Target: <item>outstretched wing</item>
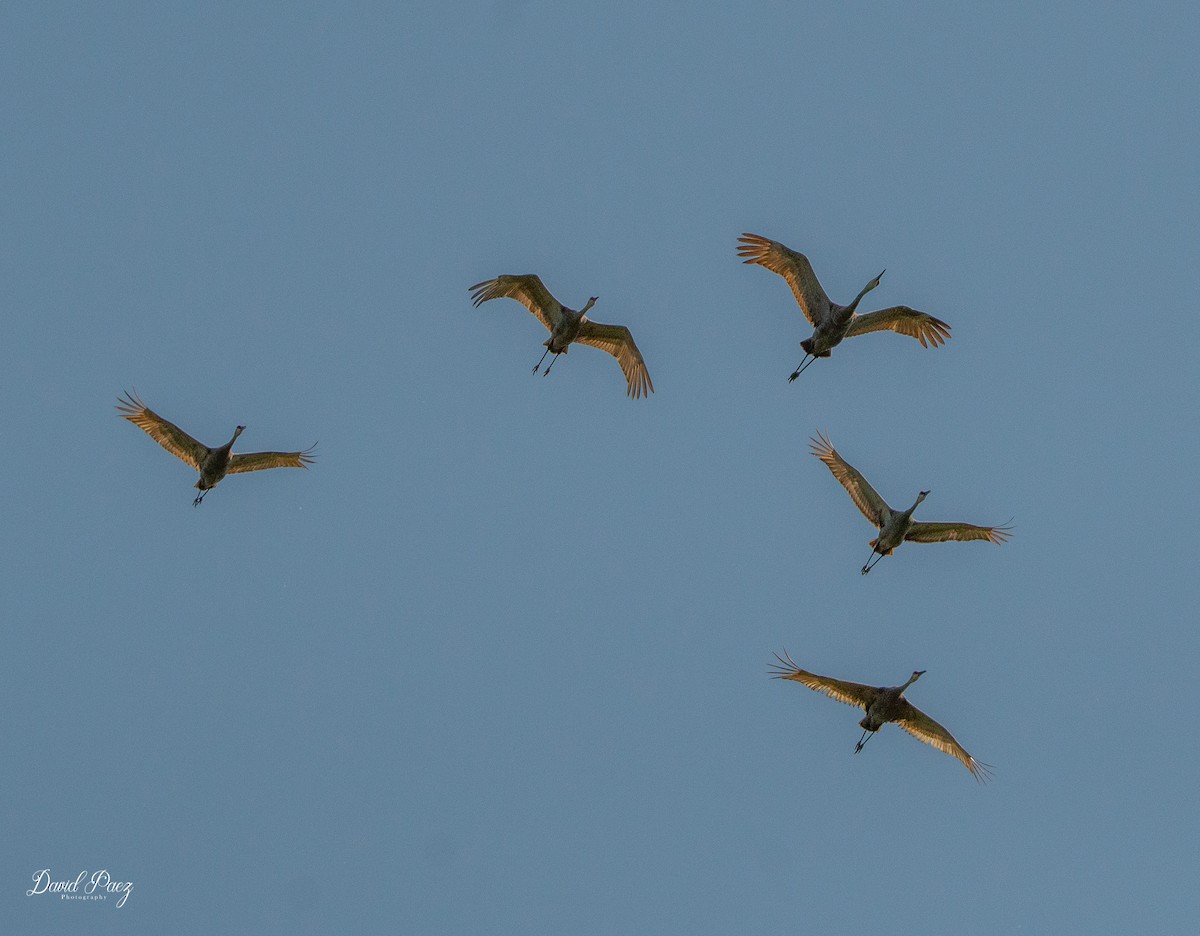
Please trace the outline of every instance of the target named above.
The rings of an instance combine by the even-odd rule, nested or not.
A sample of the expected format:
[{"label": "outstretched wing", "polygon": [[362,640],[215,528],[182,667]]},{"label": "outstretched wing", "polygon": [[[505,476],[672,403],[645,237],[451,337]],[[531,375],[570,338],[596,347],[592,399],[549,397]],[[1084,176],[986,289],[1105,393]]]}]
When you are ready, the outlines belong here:
[{"label": "outstretched wing", "polygon": [[945,728],[919,710],[905,699],[900,699],[904,714],[894,720],[903,730],[935,748],[960,760],[979,782],[985,782],[991,778],[992,767],[976,760],[970,755],[963,748]]},{"label": "outstretched wing", "polygon": [[520,302],[536,316],[548,330],[552,331],[561,319],[561,305],[551,294],[537,275],[503,275],[491,280],[479,283],[471,287],[473,305],[477,307],[487,300],[504,297],[512,298]]},{"label": "outstretched wing", "polygon": [[315,461],[315,456],[311,453],[315,450],[315,445],[302,451],[284,453],[278,452],[241,453],[232,455],[227,474],[242,473],[275,468],[303,468],[307,470],[308,465]]},{"label": "outstretched wing", "polygon": [[810,438],[812,453],[826,464],[836,479],[845,487],[853,501],[868,520],[878,528],[882,528],[892,513],[891,509],[866,480],[861,473],[842,459],[824,435],[818,432],[818,439]]},{"label": "outstretched wing", "polygon": [[816,327],[829,313],[830,302],[817,278],[807,257],[786,247],[781,243],[753,234],[745,233],[739,237],[738,254],[746,264],[759,264],[783,277],[788,283],[806,318]]},{"label": "outstretched wing", "polygon": [[796,681],[831,698],[849,705],[867,709],[879,694],[879,688],[817,675],[803,670],[796,665],[785,649],[783,657],[775,653],[777,664],[771,664],[770,674],[772,678],[784,679]]},{"label": "outstretched wing", "polygon": [[955,522],[917,522],[912,523],[904,538],[909,541],[927,543],[955,541],[985,540],[996,544],[1000,544],[1009,540],[1013,526],[987,527]]},{"label": "outstretched wing", "polygon": [[879,330],[889,330],[918,339],[923,347],[943,345],[950,336],[950,326],[938,319],[930,315],[905,306],[897,306],[853,317],[845,337],[851,337]]},{"label": "outstretched wing", "polygon": [[653,387],[646,365],[629,329],[625,326],[609,325],[585,320],[581,326],[575,342],[603,350],[616,358],[627,380],[628,386],[627,395],[634,399],[653,392]]},{"label": "outstretched wing", "polygon": [[116,406],[121,416],[140,428],[169,452],[195,469],[200,470],[202,460],[207,454],[208,448],[193,438],[177,426],[161,417],[145,406],[135,391],[127,391]]}]

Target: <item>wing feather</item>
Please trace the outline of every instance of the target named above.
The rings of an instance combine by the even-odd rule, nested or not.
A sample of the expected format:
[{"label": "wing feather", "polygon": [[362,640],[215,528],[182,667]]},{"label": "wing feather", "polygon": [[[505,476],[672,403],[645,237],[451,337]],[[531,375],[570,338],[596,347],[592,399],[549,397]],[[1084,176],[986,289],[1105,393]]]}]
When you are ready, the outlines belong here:
[{"label": "wing feather", "polygon": [[537,275],[527,275],[502,275],[491,280],[479,283],[471,287],[473,305],[478,308],[483,302],[496,298],[512,298],[523,304],[551,332],[561,319],[561,305],[548,290]]},{"label": "wing feather", "polygon": [[208,452],[208,448],[193,438],[177,426],[161,417],[145,406],[135,390],[125,392],[116,407],[121,416],[140,428],[169,452],[195,469],[200,470],[202,461]]},{"label": "wing feather", "polygon": [[602,324],[590,321],[583,322],[576,338],[576,342],[603,350],[616,358],[627,380],[627,395],[634,399],[653,392],[653,387],[646,365],[629,329],[624,326]]},{"label": "wing feather", "polygon": [[855,707],[868,708],[878,695],[879,688],[812,674],[798,667],[785,650],[783,656],[774,654],[778,663],[771,665],[770,675],[774,678],[796,681],[833,699]]},{"label": "wing feather", "polygon": [[914,521],[905,536],[906,541],[929,543],[952,541],[961,541],[984,540],[997,544],[1005,543],[1010,537],[1013,526],[987,527],[955,522],[930,522]]},{"label": "wing feather", "polygon": [[935,347],[942,345],[950,337],[950,326],[942,321],[926,313],[915,310],[906,306],[897,306],[857,316],[854,316],[845,337],[851,337],[879,330],[890,330],[917,339],[924,348],[931,344]]},{"label": "wing feather", "polygon": [[919,710],[905,699],[900,699],[903,710],[902,714],[894,720],[896,724],[911,735],[945,753],[955,757],[966,767],[979,782],[985,782],[991,778],[992,767],[976,760],[970,755],[963,748],[945,728]]},{"label": "wing feather", "polygon": [[227,474],[243,473],[274,468],[303,468],[307,470],[309,464],[315,461],[313,453],[316,444],[305,450],[294,452],[271,452],[241,453],[232,455]]},{"label": "wing feather", "polygon": [[817,440],[810,437],[812,453],[826,464],[835,477],[846,489],[853,501],[868,520],[878,528],[882,528],[892,512],[890,508],[882,498],[856,469],[843,460],[825,436],[819,432]]},{"label": "wing feather", "polygon": [[787,281],[803,313],[810,323],[816,326],[829,315],[830,301],[818,280],[807,257],[788,248],[783,244],[758,235],[744,233],[739,238],[738,254],[746,264],[758,264],[779,275]]}]

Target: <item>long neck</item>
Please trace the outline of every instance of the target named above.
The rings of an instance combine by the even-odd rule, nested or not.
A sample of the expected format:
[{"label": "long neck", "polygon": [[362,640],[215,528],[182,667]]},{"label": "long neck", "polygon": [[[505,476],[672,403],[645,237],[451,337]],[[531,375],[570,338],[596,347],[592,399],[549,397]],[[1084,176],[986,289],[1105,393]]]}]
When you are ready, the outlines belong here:
[{"label": "long neck", "polygon": [[918,674],[914,673],[900,688],[900,694],[904,694],[902,693],[919,678]]},{"label": "long neck", "polygon": [[862,299],[870,290],[869,287],[863,289],[854,299],[847,308],[850,313],[854,313],[858,305]]},{"label": "long neck", "polygon": [[915,510],[927,496],[927,492],[920,492],[912,506],[905,513],[906,516],[911,516]]},{"label": "long neck", "polygon": [[864,296],[873,289],[878,286],[884,271],[876,277],[863,288],[847,308],[850,313],[853,313]]},{"label": "long neck", "polygon": [[231,450],[232,446],[239,436],[244,430],[245,426],[236,427],[232,437],[228,443],[223,448],[227,450]]}]

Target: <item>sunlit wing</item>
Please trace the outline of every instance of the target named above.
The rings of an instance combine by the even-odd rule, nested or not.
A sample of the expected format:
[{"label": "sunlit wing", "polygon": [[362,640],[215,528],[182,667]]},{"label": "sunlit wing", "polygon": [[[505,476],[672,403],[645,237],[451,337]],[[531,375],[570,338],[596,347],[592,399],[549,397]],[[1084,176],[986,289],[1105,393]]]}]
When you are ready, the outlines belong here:
[{"label": "sunlit wing", "polygon": [[127,391],[116,406],[121,416],[140,428],[169,452],[195,469],[200,470],[201,462],[208,452],[207,448],[174,424],[162,418],[144,405],[135,391]]},{"label": "sunlit wing", "polygon": [[754,234],[744,233],[739,239],[738,254],[746,264],[758,264],[783,277],[788,283],[806,318],[815,326],[829,314],[830,302],[818,280],[807,257],[786,247],[782,244]]},{"label": "sunlit wing", "polygon": [[798,667],[785,650],[783,656],[775,654],[778,664],[771,664],[770,675],[774,678],[796,681],[831,698],[849,705],[866,709],[878,696],[879,688],[812,674]]},{"label": "sunlit wing", "polygon": [[909,541],[927,543],[954,541],[984,540],[997,544],[1005,543],[1012,534],[1012,526],[994,527],[985,527],[965,523],[945,522],[919,522],[913,522],[904,539]]},{"label": "sunlit wing", "polygon": [[923,347],[943,345],[950,336],[950,326],[931,315],[903,306],[897,306],[857,316],[854,316],[845,337],[850,337],[880,330],[889,330],[918,339]]},{"label": "sunlit wing", "polygon": [[266,452],[234,454],[231,458],[227,474],[242,473],[275,468],[303,468],[307,470],[308,465],[315,461],[315,457],[312,453],[315,445],[306,450],[294,452]]},{"label": "sunlit wing", "polygon": [[609,325],[588,321],[582,324],[575,342],[603,350],[616,358],[627,380],[628,386],[627,395],[634,399],[653,392],[653,387],[646,365],[629,329],[625,326]]},{"label": "sunlit wing", "polygon": [[810,438],[812,453],[826,464],[838,481],[845,487],[853,501],[868,520],[881,529],[892,512],[886,503],[858,471],[842,459],[825,436],[818,431],[818,439]]},{"label": "sunlit wing", "polygon": [[985,782],[991,778],[992,767],[972,758],[945,728],[919,710],[905,699],[900,699],[905,712],[902,716],[894,719],[897,725],[910,734],[935,748],[960,760],[978,781]]},{"label": "sunlit wing", "polygon": [[471,287],[473,305],[477,307],[487,300],[505,297],[517,300],[539,319],[546,328],[552,331],[561,318],[561,305],[551,294],[537,275],[503,275],[491,280],[479,283]]}]

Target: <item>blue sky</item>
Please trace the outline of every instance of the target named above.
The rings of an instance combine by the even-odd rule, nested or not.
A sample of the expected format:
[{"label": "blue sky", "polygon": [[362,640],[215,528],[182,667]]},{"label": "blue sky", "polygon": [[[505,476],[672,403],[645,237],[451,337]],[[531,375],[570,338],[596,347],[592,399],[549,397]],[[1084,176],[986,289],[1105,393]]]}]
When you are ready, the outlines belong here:
[{"label": "blue sky", "polygon": [[[1095,4],[504,4],[319,5],[6,4],[0,12],[4,439],[5,642],[0,915],[13,933],[732,933],[793,927],[992,933],[1192,932],[1198,923],[1194,747],[1187,699],[1200,667],[1191,483],[1197,464],[1197,96],[1194,6]],[[807,327],[780,278],[737,261],[736,237],[749,230],[808,253],[830,297],[845,302],[886,266],[869,308],[906,303],[950,322],[954,338],[937,351],[888,333],[851,340],[788,385]],[[633,330],[658,392],[633,402],[612,359],[583,347],[533,379],[545,330],[513,301],[470,307],[468,286],[502,273],[538,273],[562,302]],[[997,774],[982,788],[956,762],[889,726],[858,756],[855,711],[765,674],[783,647],[811,671],[887,686],[927,669],[910,696]],[[862,578],[871,529],[806,443],[818,428],[896,506],[930,488],[919,517],[1017,526],[1011,544],[907,545]],[[320,440],[314,469],[231,477],[193,511],[195,474],[115,414],[117,394],[135,385],[148,405],[211,445],[247,424],[239,449],[296,449]],[[25,896],[40,868],[62,879],[103,868],[135,886],[124,908]]]}]

